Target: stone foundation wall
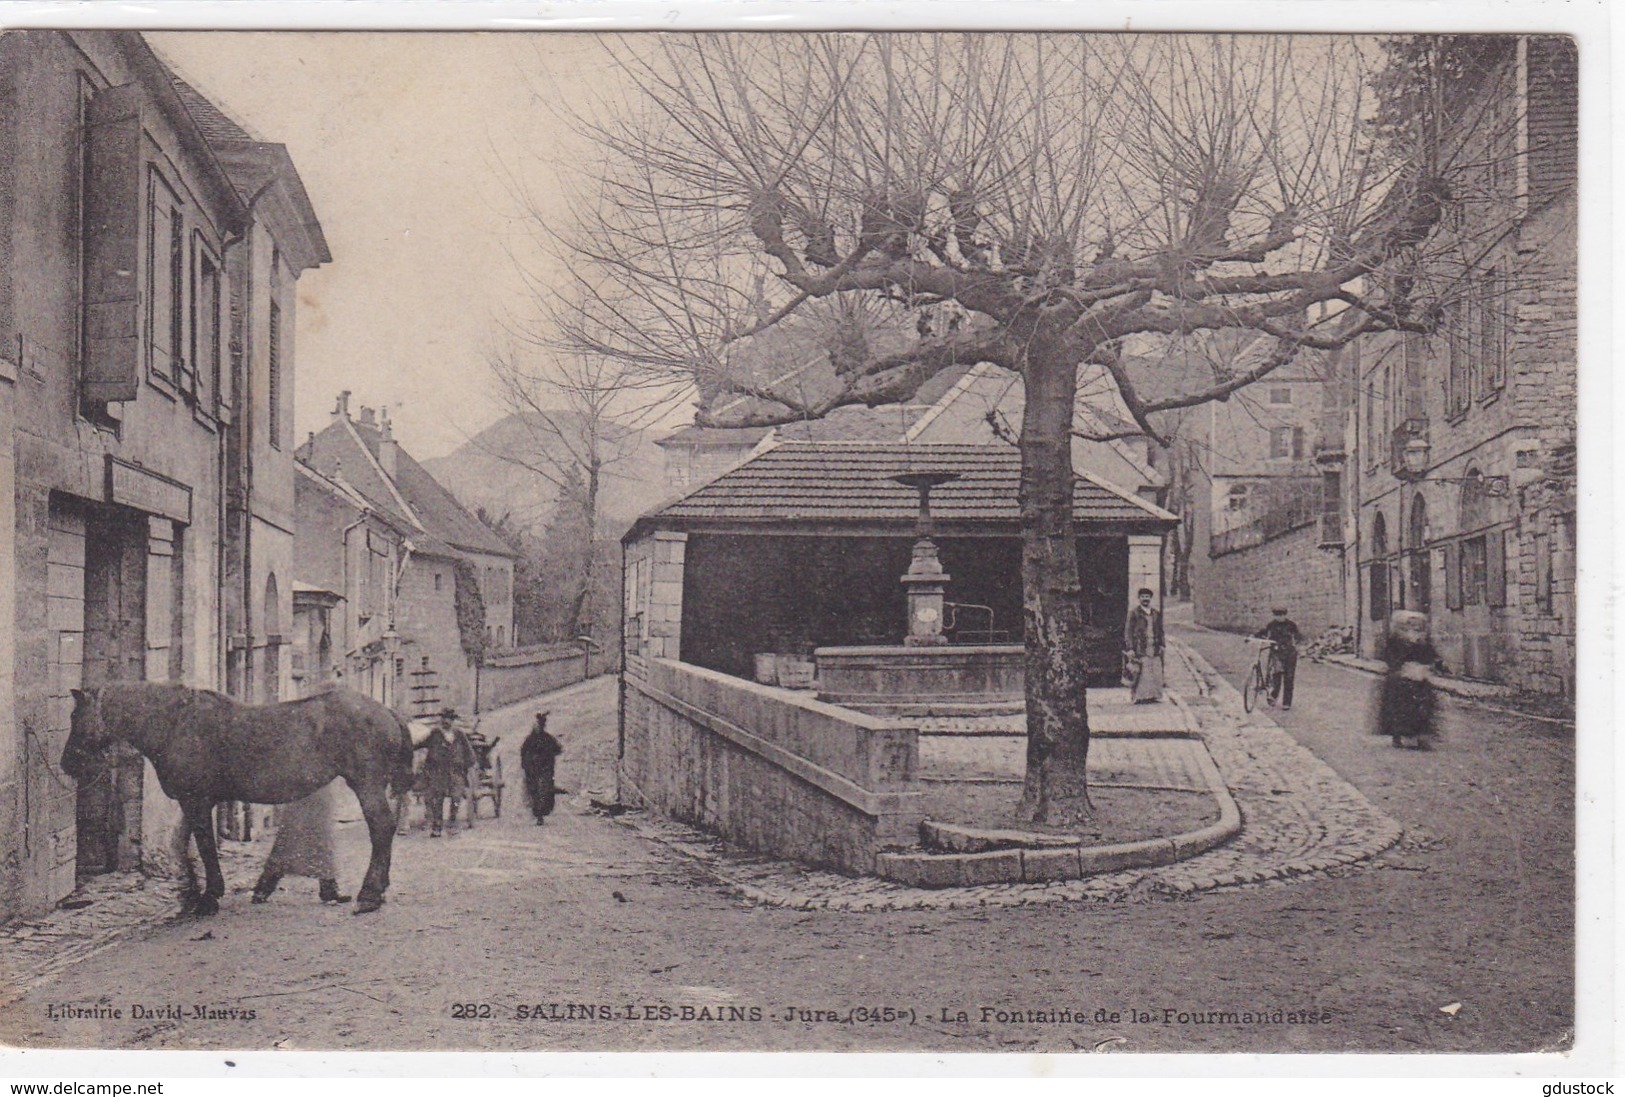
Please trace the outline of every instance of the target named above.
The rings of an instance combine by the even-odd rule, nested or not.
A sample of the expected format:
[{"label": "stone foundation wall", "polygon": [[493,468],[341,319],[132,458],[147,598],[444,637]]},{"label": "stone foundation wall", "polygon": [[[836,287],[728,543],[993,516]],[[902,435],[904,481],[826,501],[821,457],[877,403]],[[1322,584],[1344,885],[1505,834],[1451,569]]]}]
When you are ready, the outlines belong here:
[{"label": "stone foundation wall", "polygon": [[922,798],[915,782],[918,765],[917,730],[831,706],[792,693],[670,660],[629,659],[623,692],[623,741],[619,772],[621,798],[699,827],[746,849],[852,874],[871,874],[881,850],[915,844],[923,815]]}]

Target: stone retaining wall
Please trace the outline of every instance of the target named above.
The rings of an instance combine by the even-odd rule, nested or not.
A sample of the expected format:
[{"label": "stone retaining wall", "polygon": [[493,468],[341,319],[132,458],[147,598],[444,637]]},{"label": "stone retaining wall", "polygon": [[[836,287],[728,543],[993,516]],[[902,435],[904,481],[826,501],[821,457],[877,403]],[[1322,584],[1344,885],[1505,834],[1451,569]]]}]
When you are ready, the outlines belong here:
[{"label": "stone retaining wall", "polygon": [[[579,643],[492,658],[480,668],[478,711],[487,712],[582,681],[587,677],[589,663]],[[608,652],[593,652],[590,657],[590,671],[594,676],[613,671],[617,656]]]},{"label": "stone retaining wall", "polygon": [[1202,558],[1193,553],[1191,583],[1197,623],[1214,628],[1252,632],[1270,621],[1272,608],[1284,605],[1306,638],[1317,637],[1329,627],[1348,625],[1343,603],[1342,559],[1340,553],[1321,549],[1319,525],[1311,523],[1263,543],[1214,557]]},{"label": "stone retaining wall", "polygon": [[881,850],[916,844],[923,815],[923,796],[917,791],[918,729],[831,706],[797,694],[670,660],[629,659],[622,700],[623,738],[619,775],[621,802],[645,806],[705,830],[745,849],[852,874],[872,873]]}]

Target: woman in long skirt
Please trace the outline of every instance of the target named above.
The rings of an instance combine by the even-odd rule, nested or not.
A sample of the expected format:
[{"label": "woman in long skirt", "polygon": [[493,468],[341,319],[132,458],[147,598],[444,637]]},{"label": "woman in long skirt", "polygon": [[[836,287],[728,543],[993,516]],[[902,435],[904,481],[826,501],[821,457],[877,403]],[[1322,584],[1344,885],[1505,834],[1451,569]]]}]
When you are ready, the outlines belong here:
[{"label": "woman in long skirt", "polygon": [[318,898],[323,902],[346,903],[352,896],[339,894],[336,879],[332,814],[332,782],[305,798],[277,808],[277,837],[253,891],[253,902],[260,903],[267,901],[285,875],[307,876],[319,880]]},{"label": "woman in long skirt", "polygon": [[1154,594],[1149,588],[1141,588],[1137,593],[1137,605],[1131,609],[1125,622],[1123,638],[1125,664],[1134,704],[1159,702],[1162,698],[1163,682],[1164,631],[1161,613],[1152,605]]},{"label": "woman in long skirt", "polygon": [[1388,668],[1384,679],[1378,713],[1378,733],[1389,736],[1394,747],[1409,747],[1420,750],[1430,750],[1436,734],[1434,723],[1435,704],[1434,691],[1428,675],[1434,670],[1443,668],[1440,658],[1430,641],[1426,615],[1412,611],[1395,611],[1390,622],[1390,633],[1383,651],[1383,660]]}]

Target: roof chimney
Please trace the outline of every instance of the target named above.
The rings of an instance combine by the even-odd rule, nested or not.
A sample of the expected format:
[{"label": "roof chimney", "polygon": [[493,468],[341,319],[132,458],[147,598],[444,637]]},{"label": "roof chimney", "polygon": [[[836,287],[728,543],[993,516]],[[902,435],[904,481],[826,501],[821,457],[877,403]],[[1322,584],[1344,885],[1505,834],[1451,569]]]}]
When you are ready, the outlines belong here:
[{"label": "roof chimney", "polygon": [[387,409],[381,409],[379,418],[380,438],[378,458],[380,466],[391,479],[395,479],[397,475],[398,459],[398,444],[393,437],[391,421],[388,417]]},{"label": "roof chimney", "polygon": [[343,390],[339,396],[333,414],[334,419],[344,418],[349,419],[349,402],[351,394],[351,390]]},{"label": "roof chimney", "polygon": [[363,406],[360,408],[359,423],[370,426],[375,425],[375,415],[374,408]]}]

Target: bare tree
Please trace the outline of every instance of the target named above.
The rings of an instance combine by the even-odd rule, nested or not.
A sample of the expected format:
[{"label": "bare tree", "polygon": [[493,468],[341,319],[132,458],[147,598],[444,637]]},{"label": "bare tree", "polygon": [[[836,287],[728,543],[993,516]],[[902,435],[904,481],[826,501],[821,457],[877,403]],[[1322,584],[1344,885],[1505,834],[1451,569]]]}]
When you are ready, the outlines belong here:
[{"label": "bare tree", "polygon": [[572,556],[569,574],[558,577],[571,590],[570,636],[584,635],[592,625],[595,545],[602,533],[602,495],[607,485],[612,488],[620,466],[639,449],[645,428],[665,410],[672,382],[646,372],[633,372],[625,361],[585,354],[562,354],[546,343],[535,339],[526,327],[510,326],[507,349],[487,354],[487,366],[496,399],[510,414],[509,422],[523,437],[517,442],[505,432],[503,444],[484,444],[486,451],[539,477],[556,492],[552,525],[573,530],[585,541]]},{"label": "bare tree", "polygon": [[[638,369],[688,377],[703,395],[731,389],[761,398],[760,425],[820,416],[840,406],[905,401],[934,373],[959,363],[991,362],[1019,376],[1027,394],[1020,434],[1028,744],[1025,804],[1033,819],[1057,821],[1085,812],[1088,730],[1080,585],[1072,518],[1074,406],[1081,371],[1104,371],[1135,425],[1103,436],[1159,435],[1156,416],[1224,398],[1280,368],[1304,348],[1334,349],[1370,331],[1430,331],[1437,316],[1410,306],[1417,285],[1385,272],[1414,260],[1438,223],[1444,191],[1436,166],[1371,122],[1374,78],[1386,59],[1371,39],[1163,35],[823,35],[634,36],[606,42],[610,94],[569,110],[573,131],[595,150],[574,197],[582,222],[558,232],[575,306],[556,318],[564,341]],[[917,325],[918,337],[902,351],[847,355],[837,363],[839,388],[810,400],[765,388],[730,365],[738,343],[821,299],[866,294],[921,311],[952,307],[966,322]],[[1250,332],[1253,351],[1181,392],[1154,394],[1124,361],[1174,353],[1182,340],[1222,331]],[[764,311],[752,289],[765,281],[777,294]]]}]

